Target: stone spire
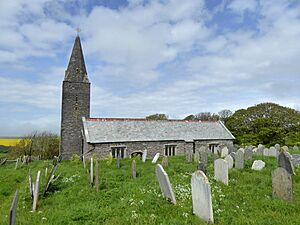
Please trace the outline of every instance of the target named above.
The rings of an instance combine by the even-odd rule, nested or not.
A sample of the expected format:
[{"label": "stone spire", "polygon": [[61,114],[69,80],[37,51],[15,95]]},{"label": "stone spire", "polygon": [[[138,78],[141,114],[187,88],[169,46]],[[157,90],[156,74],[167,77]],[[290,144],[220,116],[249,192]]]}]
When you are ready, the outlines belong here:
[{"label": "stone spire", "polygon": [[65,81],[78,82],[82,82],[89,83],[89,82],[85,65],[81,43],[79,35],[78,34],[75,40],[68,66],[67,70],[65,72]]}]

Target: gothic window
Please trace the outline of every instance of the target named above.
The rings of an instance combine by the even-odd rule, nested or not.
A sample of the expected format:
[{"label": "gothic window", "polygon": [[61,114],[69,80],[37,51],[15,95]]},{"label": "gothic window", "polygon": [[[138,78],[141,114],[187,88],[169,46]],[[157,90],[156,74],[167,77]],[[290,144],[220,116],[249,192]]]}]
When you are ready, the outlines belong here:
[{"label": "gothic window", "polygon": [[125,150],[126,151],[125,147],[111,147],[112,156],[113,158],[117,158],[119,156],[121,158],[125,158],[125,152],[126,154]]},{"label": "gothic window", "polygon": [[163,155],[168,156],[175,156],[176,154],[176,145],[165,145],[165,154]]}]

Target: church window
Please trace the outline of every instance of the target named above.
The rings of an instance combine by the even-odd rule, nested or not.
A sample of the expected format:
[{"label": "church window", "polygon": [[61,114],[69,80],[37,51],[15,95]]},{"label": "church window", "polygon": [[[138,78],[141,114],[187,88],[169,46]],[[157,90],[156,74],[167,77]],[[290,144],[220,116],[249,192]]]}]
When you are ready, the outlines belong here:
[{"label": "church window", "polygon": [[165,154],[163,155],[168,156],[175,156],[176,154],[176,145],[165,145]]},{"label": "church window", "polygon": [[114,158],[118,158],[118,156],[121,158],[125,158],[126,148],[122,146],[123,147],[111,147],[112,157]]}]

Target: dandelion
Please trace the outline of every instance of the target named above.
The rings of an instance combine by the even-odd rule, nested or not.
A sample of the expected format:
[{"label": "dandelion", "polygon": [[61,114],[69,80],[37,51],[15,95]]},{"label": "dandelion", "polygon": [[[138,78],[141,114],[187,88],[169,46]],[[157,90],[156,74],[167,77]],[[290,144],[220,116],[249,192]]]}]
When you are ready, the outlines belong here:
[{"label": "dandelion", "polygon": [[144,201],[142,200],[140,200],[140,204],[143,205],[144,203]]}]

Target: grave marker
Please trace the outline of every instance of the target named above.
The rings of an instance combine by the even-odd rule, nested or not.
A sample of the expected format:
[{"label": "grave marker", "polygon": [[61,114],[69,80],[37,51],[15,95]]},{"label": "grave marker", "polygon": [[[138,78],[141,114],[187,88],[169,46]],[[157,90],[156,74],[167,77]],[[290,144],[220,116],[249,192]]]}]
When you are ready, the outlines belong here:
[{"label": "grave marker", "polygon": [[291,202],[293,198],[292,193],[292,179],[291,175],[283,168],[279,167],[273,171],[272,172],[272,183],[273,193],[272,193],[274,198],[279,198]]},{"label": "grave marker", "polygon": [[201,151],[200,154],[200,159],[201,163],[203,163],[205,165],[209,164],[208,163],[208,153],[205,151]]},{"label": "grave marker", "polygon": [[142,162],[145,162],[147,157],[147,150],[144,150],[142,156]]},{"label": "grave marker", "polygon": [[262,170],[265,166],[265,162],[261,160],[255,160],[252,165],[251,169],[254,170],[258,170],[258,171]]},{"label": "grave marker", "polygon": [[244,156],[244,160],[252,160],[252,156],[253,152],[251,148],[247,148],[246,150],[245,148]]},{"label": "grave marker", "polygon": [[176,204],[176,200],[171,184],[169,180],[169,178],[167,174],[163,168],[160,164],[157,164],[156,169],[156,173],[157,179],[159,183],[161,191],[164,197],[170,199],[173,204]]},{"label": "grave marker", "polygon": [[36,179],[35,188],[34,186],[34,191],[33,206],[32,211],[35,212],[37,208],[39,194],[39,190],[40,176],[40,171],[38,171]]},{"label": "grave marker", "polygon": [[269,153],[268,155],[272,157],[277,157],[278,155],[278,150],[274,147],[270,147],[268,154]]},{"label": "grave marker", "polygon": [[287,153],[283,152],[281,152],[278,156],[278,167],[281,167],[285,169],[289,174],[293,175],[295,174],[294,170],[293,165],[290,158],[288,157]]},{"label": "grave marker", "polygon": [[155,164],[157,161],[160,155],[160,153],[156,153],[152,161],[152,164]]},{"label": "grave marker", "polygon": [[207,171],[206,170],[206,165],[204,163],[200,162],[197,167],[197,170],[201,170],[205,175]]},{"label": "grave marker", "polygon": [[134,160],[132,160],[132,175],[133,179],[136,179],[136,161]]},{"label": "grave marker", "polygon": [[168,167],[168,157],[166,156],[164,156],[162,161],[162,165],[164,168]]},{"label": "grave marker", "polygon": [[232,169],[233,167],[234,162],[232,156],[231,155],[227,155],[224,159],[227,163],[228,165],[228,169]]},{"label": "grave marker", "polygon": [[96,158],[95,165],[95,184],[96,192],[99,192],[99,163],[97,159]]},{"label": "grave marker", "polygon": [[212,199],[211,193],[211,189],[210,185],[206,176],[203,172],[198,170],[192,174],[191,183],[192,195],[193,213],[205,221],[213,223],[214,222],[213,218]]},{"label": "grave marker", "polygon": [[239,149],[236,154],[235,157],[235,168],[239,169],[243,169],[244,167],[244,152],[240,149]]},{"label": "grave marker", "polygon": [[90,162],[90,182],[92,186],[94,181],[93,170],[93,157],[91,157]]},{"label": "grave marker", "polygon": [[221,182],[225,184],[226,185],[228,185],[228,163],[223,159],[216,159],[214,163],[214,176],[216,180]]},{"label": "grave marker", "polygon": [[196,150],[194,154],[194,162],[197,162],[198,163],[200,159],[200,155],[199,151]]},{"label": "grave marker", "polygon": [[16,213],[17,209],[18,197],[18,190],[16,190],[12,203],[10,208],[9,219],[9,225],[15,225],[16,223]]},{"label": "grave marker", "polygon": [[32,202],[33,202],[34,196],[34,186],[32,182],[32,174],[30,168],[29,170],[29,176],[28,174],[29,182],[29,188]]},{"label": "grave marker", "polygon": [[221,157],[226,157],[229,153],[229,151],[227,147],[226,146],[222,149],[221,153]]}]

